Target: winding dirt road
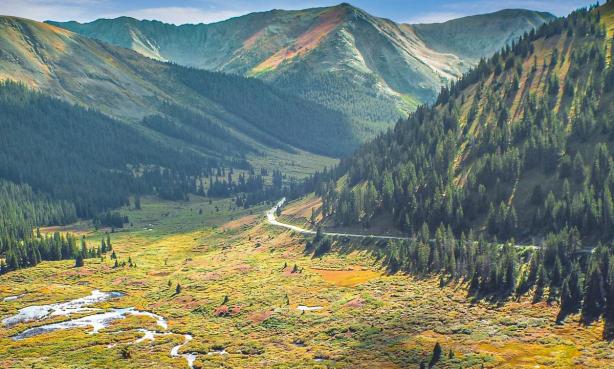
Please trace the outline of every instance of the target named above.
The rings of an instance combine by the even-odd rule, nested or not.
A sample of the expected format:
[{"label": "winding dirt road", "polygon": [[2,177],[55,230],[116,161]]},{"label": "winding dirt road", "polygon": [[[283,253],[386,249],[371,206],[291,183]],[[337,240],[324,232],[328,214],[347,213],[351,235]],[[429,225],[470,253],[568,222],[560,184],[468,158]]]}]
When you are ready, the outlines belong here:
[{"label": "winding dirt road", "polygon": [[[308,235],[315,235],[316,231],[285,223],[278,221],[276,217],[276,211],[284,205],[287,199],[284,197],[272,208],[266,212],[267,220],[269,224],[291,230],[298,233]],[[365,238],[369,238],[383,240],[410,240],[410,237],[401,237],[381,235],[370,235],[346,233],[322,232],[323,235],[334,237]],[[524,249],[529,248],[536,249],[540,249],[542,246],[532,245],[516,245],[513,247]],[[594,253],[595,249],[590,249],[583,249],[576,251],[579,253]]]},{"label": "winding dirt road", "polygon": [[[283,206],[286,201],[286,198],[282,198],[274,207],[267,211],[267,220],[269,224],[280,227],[288,229],[301,234],[311,235],[315,235],[317,231],[305,229],[300,227],[289,224],[283,223],[278,221],[276,217],[276,211]],[[381,235],[366,235],[360,234],[342,233],[326,232],[322,232],[323,235],[334,237],[364,238],[369,238],[385,240],[409,240],[409,237],[400,237]]]}]

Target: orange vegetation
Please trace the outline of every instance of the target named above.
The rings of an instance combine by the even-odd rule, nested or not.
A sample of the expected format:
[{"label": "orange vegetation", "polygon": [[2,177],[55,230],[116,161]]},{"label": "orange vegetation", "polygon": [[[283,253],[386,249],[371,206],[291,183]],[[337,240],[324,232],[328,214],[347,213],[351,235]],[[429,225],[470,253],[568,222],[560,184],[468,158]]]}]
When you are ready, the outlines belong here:
[{"label": "orange vegetation", "polygon": [[264,33],[264,29],[261,29],[261,30],[257,32],[251,36],[243,42],[243,46],[245,49],[249,49],[253,47],[257,41]]},{"label": "orange vegetation", "polygon": [[285,47],[281,49],[257,66],[251,71],[255,74],[278,67],[284,61],[309,52],[317,47],[323,39],[341,23],[344,10],[340,8],[323,13],[318,20],[319,22],[302,34],[295,40],[293,45]]},{"label": "orange vegetation", "polygon": [[254,324],[258,324],[263,322],[270,318],[273,314],[273,310],[268,310],[266,311],[254,312],[248,316],[248,319],[252,321]]},{"label": "orange vegetation", "polygon": [[260,215],[248,215],[228,222],[224,224],[221,226],[222,230],[230,230],[254,223],[255,221],[259,219]]}]

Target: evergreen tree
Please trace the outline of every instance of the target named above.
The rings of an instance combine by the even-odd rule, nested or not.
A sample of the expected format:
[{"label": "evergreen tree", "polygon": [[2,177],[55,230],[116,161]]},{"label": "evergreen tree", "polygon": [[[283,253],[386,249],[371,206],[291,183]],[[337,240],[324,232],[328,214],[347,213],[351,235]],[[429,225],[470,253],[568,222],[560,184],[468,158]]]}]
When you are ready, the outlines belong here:
[{"label": "evergreen tree", "polygon": [[584,299],[581,313],[583,321],[588,324],[597,319],[601,315],[604,304],[604,296],[602,276],[599,264],[596,260],[593,260],[586,277]]},{"label": "evergreen tree", "polygon": [[438,341],[434,347],[431,358],[429,364],[429,368],[433,367],[440,361],[442,353],[442,348]]},{"label": "evergreen tree", "polygon": [[84,265],[84,259],[81,253],[78,253],[76,257],[75,258],[75,267],[83,267]]},{"label": "evergreen tree", "polygon": [[607,276],[606,290],[606,304],[604,313],[605,323],[604,331],[603,335],[606,340],[614,340],[614,256],[610,256],[608,263],[609,269]]}]

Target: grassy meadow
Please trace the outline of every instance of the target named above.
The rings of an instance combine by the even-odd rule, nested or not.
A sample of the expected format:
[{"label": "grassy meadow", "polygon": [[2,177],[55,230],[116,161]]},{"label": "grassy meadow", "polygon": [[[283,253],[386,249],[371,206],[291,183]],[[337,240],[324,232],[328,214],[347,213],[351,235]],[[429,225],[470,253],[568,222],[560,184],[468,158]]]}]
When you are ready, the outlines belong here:
[{"label": "grassy meadow", "polygon": [[[237,210],[229,199],[213,201],[193,196],[190,202],[164,202],[148,198],[142,199],[142,210],[122,209],[132,223],[110,236],[119,261],[133,260],[137,267],[114,267],[109,255],[104,259],[87,259],[83,268],[74,268],[74,261],[44,262],[35,267],[0,276],[0,298],[26,293],[16,300],[0,302],[0,318],[13,315],[22,307],[66,301],[88,295],[94,289],[123,292],[125,296],[97,305],[102,308],[132,307],[162,315],[168,322],[168,330],[177,333],[135,343],[143,335],[138,328],[161,330],[152,318],[133,315],[114,322],[96,334],[89,334],[90,327],[56,331],[17,341],[10,338],[27,328],[68,318],[56,317],[0,329],[0,368],[187,368],[186,359],[170,355],[171,348],[183,342],[182,334],[190,334],[195,338],[180,349],[180,353],[196,352],[196,368],[418,368],[421,361],[428,363],[435,343],[439,342],[444,349],[438,368],[614,368],[614,344],[601,341],[601,323],[582,328],[574,317],[561,326],[554,323],[558,307],[522,300],[498,306],[483,302],[471,303],[463,286],[439,287],[438,279],[416,280],[403,275],[386,275],[370,251],[357,244],[335,244],[336,251],[317,259],[304,252],[306,238],[271,226],[264,221],[265,206]],[[94,230],[87,222],[60,229],[85,235],[91,245],[100,242],[105,230]],[[302,311],[299,306],[322,309]]]}]

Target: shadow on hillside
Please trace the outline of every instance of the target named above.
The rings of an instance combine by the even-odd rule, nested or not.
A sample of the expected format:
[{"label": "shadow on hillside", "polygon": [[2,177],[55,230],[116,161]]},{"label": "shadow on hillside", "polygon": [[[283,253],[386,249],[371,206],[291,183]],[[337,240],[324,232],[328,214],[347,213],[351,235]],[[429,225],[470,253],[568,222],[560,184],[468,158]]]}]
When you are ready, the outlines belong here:
[{"label": "shadow on hillside", "polygon": [[[421,363],[429,364],[434,346],[439,339],[439,332],[453,333],[455,323],[453,317],[440,308],[440,298],[446,294],[434,285],[431,293],[412,290],[412,280],[432,280],[433,276],[415,276],[400,270],[395,271],[395,266],[388,252],[391,241],[371,239],[349,239],[345,237],[336,237],[328,243],[325,238],[306,237],[304,255],[319,259],[329,253],[348,255],[354,252],[367,253],[375,259],[372,266],[376,268],[383,268],[387,275],[402,273],[413,279],[390,282],[381,280],[373,281],[356,292],[357,297],[338,308],[348,310],[344,313],[345,319],[337,319],[330,322],[330,327],[324,332],[328,337],[326,348],[314,352],[314,359],[323,360],[327,367],[346,366],[354,368],[390,367],[409,368],[420,368]],[[473,354],[463,358],[450,353],[451,346],[445,344],[445,337],[442,333],[441,344],[445,347],[442,359],[446,366],[461,367],[477,367],[486,362],[486,358]],[[433,342],[424,339],[424,334],[431,334],[435,336]],[[457,288],[464,288],[462,281],[455,281],[445,283],[458,283]],[[453,305],[448,305],[445,310],[454,309]]]}]

